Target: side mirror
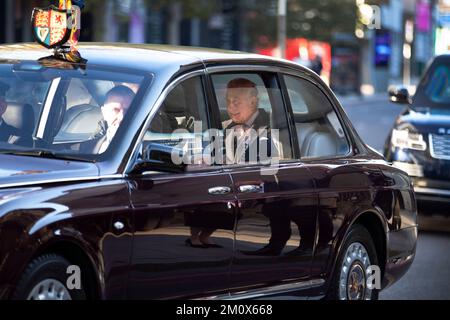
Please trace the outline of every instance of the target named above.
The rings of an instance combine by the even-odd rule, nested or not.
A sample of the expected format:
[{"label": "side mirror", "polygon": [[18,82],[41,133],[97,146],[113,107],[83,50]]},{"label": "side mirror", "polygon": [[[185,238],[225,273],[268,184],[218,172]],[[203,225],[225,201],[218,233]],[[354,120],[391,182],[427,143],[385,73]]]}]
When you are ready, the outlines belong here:
[{"label": "side mirror", "polygon": [[402,86],[390,86],[388,89],[389,97],[391,102],[401,104],[408,104],[412,101],[410,101],[410,96],[409,92],[407,88]]},{"label": "side mirror", "polygon": [[177,164],[172,161],[172,156],[173,152],[178,152],[181,156],[182,150],[162,144],[155,143],[151,143],[143,148],[142,159],[137,162],[132,170],[132,174],[138,175],[143,173],[147,171],[158,171],[176,173],[186,172],[186,166],[184,163],[180,164]]}]

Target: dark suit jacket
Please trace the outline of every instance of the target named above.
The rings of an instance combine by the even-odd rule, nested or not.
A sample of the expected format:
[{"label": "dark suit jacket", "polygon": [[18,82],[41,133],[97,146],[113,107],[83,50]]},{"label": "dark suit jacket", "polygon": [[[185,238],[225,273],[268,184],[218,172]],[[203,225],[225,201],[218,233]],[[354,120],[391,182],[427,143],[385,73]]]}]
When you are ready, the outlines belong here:
[{"label": "dark suit jacket", "polygon": [[87,141],[82,143],[80,147],[80,153],[85,154],[98,154],[101,147],[104,141],[106,140],[107,136],[106,137],[107,126],[105,121],[100,121],[99,123],[99,127],[98,132],[94,135]]},{"label": "dark suit jacket", "polygon": [[[258,132],[259,129],[267,129],[267,139],[264,139],[264,143],[268,144],[266,148],[267,152],[266,156],[270,158],[272,155],[271,134],[270,129],[270,117],[268,113],[264,109],[260,108],[258,115],[253,122],[251,127]],[[257,160],[258,162],[262,160],[259,147],[261,142],[259,136],[255,141],[252,142],[256,144],[257,156]],[[249,146],[245,151],[245,158],[246,162],[250,161]],[[232,122],[226,126],[225,130],[234,129],[232,128],[238,124]],[[236,142],[234,148],[236,151]]]},{"label": "dark suit jacket", "polygon": [[23,146],[32,147],[33,145],[33,140],[31,136],[26,134],[20,130],[14,127],[9,125],[3,120],[2,121],[0,125],[0,142],[5,142],[11,144],[19,145]]},{"label": "dark suit jacket", "polygon": [[102,136],[99,136],[87,141],[88,142],[83,142],[82,146],[80,148],[80,153],[85,154],[98,154],[103,143],[106,139],[106,135]]},{"label": "dark suit jacket", "polygon": [[[265,128],[269,129],[270,127],[270,119],[269,115],[264,109],[260,108],[257,110],[259,111],[258,115],[253,122],[252,127],[252,128],[256,130]],[[230,129],[231,129],[238,124],[235,124],[237,123],[231,122],[225,127],[225,130]]]}]

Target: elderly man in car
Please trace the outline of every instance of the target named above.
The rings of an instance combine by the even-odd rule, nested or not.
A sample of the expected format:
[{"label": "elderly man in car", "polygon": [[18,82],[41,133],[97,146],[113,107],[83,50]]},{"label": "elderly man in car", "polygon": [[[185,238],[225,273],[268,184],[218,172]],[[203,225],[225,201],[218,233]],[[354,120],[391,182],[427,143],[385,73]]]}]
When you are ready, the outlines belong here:
[{"label": "elderly man in car", "polygon": [[[255,83],[245,78],[237,78],[228,82],[226,95],[227,107],[227,111],[230,119],[223,122],[223,126],[226,136],[226,163],[258,162],[262,156],[270,156],[271,149],[270,144],[270,118],[267,112],[263,109],[258,107],[259,101],[257,88]],[[261,142],[267,143],[267,155],[261,155]]]}]

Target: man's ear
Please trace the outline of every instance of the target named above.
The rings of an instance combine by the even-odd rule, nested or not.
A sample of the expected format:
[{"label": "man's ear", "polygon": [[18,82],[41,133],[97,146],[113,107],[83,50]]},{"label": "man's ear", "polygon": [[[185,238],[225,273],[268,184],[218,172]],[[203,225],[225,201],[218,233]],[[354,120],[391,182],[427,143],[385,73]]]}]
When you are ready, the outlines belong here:
[{"label": "man's ear", "polygon": [[256,109],[258,108],[258,104],[259,100],[258,97],[254,96],[252,96],[252,101],[251,99],[252,103],[252,106]]}]

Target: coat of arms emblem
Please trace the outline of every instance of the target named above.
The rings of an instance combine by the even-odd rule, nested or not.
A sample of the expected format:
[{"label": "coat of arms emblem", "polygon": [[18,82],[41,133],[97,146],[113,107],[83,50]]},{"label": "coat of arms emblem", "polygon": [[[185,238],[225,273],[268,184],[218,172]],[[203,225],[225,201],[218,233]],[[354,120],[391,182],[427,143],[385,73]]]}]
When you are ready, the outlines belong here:
[{"label": "coat of arms emblem", "polygon": [[66,43],[69,40],[71,32],[68,26],[70,17],[67,10],[58,9],[56,6],[51,6],[47,8],[35,8],[32,15],[33,34],[37,42],[49,49],[60,47]]}]

